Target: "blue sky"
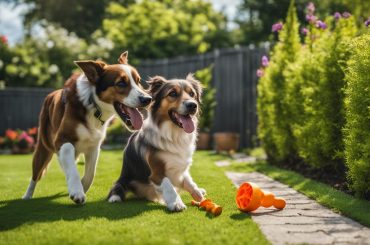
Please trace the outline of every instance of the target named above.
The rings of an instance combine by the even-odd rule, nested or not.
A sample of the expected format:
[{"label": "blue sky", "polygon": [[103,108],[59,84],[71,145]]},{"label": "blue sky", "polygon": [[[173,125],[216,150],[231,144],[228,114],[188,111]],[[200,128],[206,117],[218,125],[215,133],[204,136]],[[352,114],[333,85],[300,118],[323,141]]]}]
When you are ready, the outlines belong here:
[{"label": "blue sky", "polygon": [[[22,13],[27,10],[27,6],[21,5],[15,8],[8,4],[0,1],[0,35],[6,35],[8,38],[10,44],[13,44],[22,40],[23,34],[24,36],[22,21]],[[237,7],[241,0],[211,0],[212,4],[213,4],[214,8],[227,14],[228,18],[232,19],[236,16]]]}]

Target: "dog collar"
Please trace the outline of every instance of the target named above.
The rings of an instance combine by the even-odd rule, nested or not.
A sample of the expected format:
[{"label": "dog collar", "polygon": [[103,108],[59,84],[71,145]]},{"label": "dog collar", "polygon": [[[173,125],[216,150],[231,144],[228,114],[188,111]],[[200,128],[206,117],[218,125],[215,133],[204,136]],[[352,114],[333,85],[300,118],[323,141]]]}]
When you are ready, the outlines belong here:
[{"label": "dog collar", "polygon": [[105,122],[105,121],[101,119],[102,115],[102,112],[100,108],[94,99],[93,94],[92,92],[89,98],[89,103],[93,105],[94,109],[95,109],[94,116],[96,118],[100,121],[103,126]]}]

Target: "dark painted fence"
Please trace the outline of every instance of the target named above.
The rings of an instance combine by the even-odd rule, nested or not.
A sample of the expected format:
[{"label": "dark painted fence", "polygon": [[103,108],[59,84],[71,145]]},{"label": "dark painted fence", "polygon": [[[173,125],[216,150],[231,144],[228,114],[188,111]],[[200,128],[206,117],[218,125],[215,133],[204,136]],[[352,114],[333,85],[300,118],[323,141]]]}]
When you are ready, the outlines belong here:
[{"label": "dark painted fence", "polygon": [[214,52],[190,57],[181,57],[170,59],[166,59],[142,61],[138,68],[143,80],[149,76],[160,75],[170,78],[183,78],[190,72],[194,73],[198,70],[213,64],[213,84],[217,90],[216,95],[217,106],[216,108],[212,131],[217,132],[226,131],[240,133],[241,147],[249,147],[253,146],[257,127],[256,100],[257,93],[256,88],[257,82],[256,71],[260,65],[261,56],[267,52],[264,48],[235,48],[231,49],[215,50]]},{"label": "dark painted fence", "polygon": [[0,90],[0,113],[1,117],[0,122],[0,137],[4,134],[5,130],[9,128],[14,129],[27,129],[38,125],[38,118],[41,108],[44,99],[46,95],[52,91],[52,89],[36,88],[7,88],[4,90]]},{"label": "dark painted fence", "polygon": [[[213,84],[217,91],[216,96],[217,104],[212,131],[217,132],[226,131],[239,133],[241,137],[241,147],[252,147],[256,131],[257,124],[256,105],[256,86],[257,82],[256,71],[259,66],[261,56],[266,53],[266,50],[261,48],[256,49],[246,48],[235,48],[231,49],[216,50],[210,53],[188,57],[181,57],[169,59],[149,60],[142,61],[138,68],[141,75],[144,79],[149,76],[160,75],[170,78],[178,77],[183,78],[190,72],[194,73],[198,70],[213,64]],[[0,90],[0,113],[1,117],[0,124],[0,135],[3,135],[7,128],[14,128],[26,129],[32,127],[37,126],[38,117],[44,98],[52,89],[28,88],[7,88],[4,90]]]}]

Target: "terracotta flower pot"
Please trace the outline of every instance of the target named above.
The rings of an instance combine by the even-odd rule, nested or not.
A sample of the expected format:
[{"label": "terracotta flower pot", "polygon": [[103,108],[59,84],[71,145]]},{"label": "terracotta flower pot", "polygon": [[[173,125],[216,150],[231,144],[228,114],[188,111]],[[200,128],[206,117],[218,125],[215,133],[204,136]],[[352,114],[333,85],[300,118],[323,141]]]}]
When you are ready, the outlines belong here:
[{"label": "terracotta flower pot", "polygon": [[220,132],[214,134],[215,148],[216,152],[226,151],[228,152],[233,151],[237,151],[239,148],[239,134],[230,132]]},{"label": "terracotta flower pot", "polygon": [[210,141],[211,137],[210,133],[202,132],[201,131],[198,135],[197,144],[197,149],[200,150],[208,150],[210,146]]}]

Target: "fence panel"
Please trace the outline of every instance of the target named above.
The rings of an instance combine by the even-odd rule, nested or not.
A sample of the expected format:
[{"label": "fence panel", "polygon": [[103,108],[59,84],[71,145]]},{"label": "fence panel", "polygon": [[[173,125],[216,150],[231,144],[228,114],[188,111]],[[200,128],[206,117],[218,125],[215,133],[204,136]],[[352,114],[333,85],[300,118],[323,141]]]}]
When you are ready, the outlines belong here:
[{"label": "fence panel", "polygon": [[32,127],[38,126],[38,118],[44,98],[46,97],[46,95],[52,91],[52,89],[30,88],[7,88],[4,90],[0,90],[0,112],[3,117],[0,121],[0,135],[3,135],[6,129],[10,128],[15,129],[26,129]]},{"label": "fence panel", "polygon": [[[198,70],[214,64],[212,85],[216,87],[216,95],[217,105],[212,130],[214,132],[226,131],[239,133],[241,137],[241,147],[249,147],[253,146],[257,128],[257,118],[256,107],[257,89],[256,91],[257,82],[256,71],[259,66],[261,56],[268,51],[263,48],[252,49],[248,48],[232,48],[228,49],[216,50],[210,53],[186,57],[180,57],[169,59],[147,60],[142,61],[137,67],[140,74],[144,81],[153,76],[160,75],[169,78],[183,78],[189,73],[194,73]],[[3,135],[7,128],[16,128],[25,129],[36,126],[38,122],[38,117],[44,98],[53,89],[27,88],[7,88],[4,90],[0,90],[0,112],[3,118],[0,122],[0,135]]]}]

